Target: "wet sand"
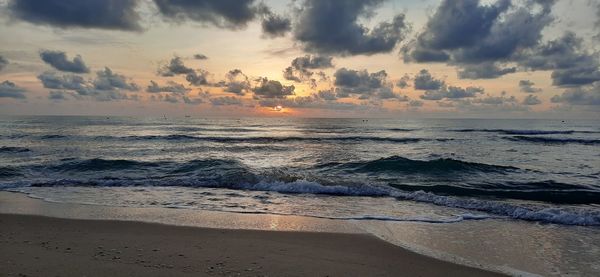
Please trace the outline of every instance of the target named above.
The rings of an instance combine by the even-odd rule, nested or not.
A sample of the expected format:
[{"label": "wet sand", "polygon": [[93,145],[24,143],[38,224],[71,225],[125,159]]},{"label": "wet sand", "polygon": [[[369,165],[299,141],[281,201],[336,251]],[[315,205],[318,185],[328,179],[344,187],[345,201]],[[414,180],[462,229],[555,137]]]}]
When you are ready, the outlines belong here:
[{"label": "wet sand", "polygon": [[368,235],[352,234],[216,229],[175,226],[149,223],[103,220],[61,219],[41,216],[0,214],[0,271],[3,276],[503,276],[498,274],[438,260],[403,249]]}]

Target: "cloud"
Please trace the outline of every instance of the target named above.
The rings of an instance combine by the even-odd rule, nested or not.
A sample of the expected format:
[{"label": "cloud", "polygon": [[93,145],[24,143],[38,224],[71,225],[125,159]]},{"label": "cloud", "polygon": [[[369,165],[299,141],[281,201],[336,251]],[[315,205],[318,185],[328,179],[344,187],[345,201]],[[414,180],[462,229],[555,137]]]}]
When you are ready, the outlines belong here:
[{"label": "cloud", "polygon": [[25,92],[27,91],[23,88],[19,87],[14,83],[9,81],[3,81],[0,85],[0,98],[8,98],[21,99],[25,99],[26,97]]},{"label": "cloud", "polygon": [[40,53],[40,57],[43,61],[59,71],[77,73],[89,73],[90,69],[86,65],[81,56],[78,55],[74,57],[72,61],[68,60],[65,52],[60,51],[42,50]]},{"label": "cloud", "polygon": [[174,0],[153,0],[158,8],[159,12],[167,19],[177,22],[181,22],[189,20],[201,23],[210,24],[217,27],[232,29],[240,29],[246,27],[248,23],[256,18],[257,14],[260,10],[260,7],[253,5],[255,0]]},{"label": "cloud", "polygon": [[235,105],[240,106],[243,104],[241,98],[229,96],[223,96],[225,97],[221,97],[211,98],[210,101],[213,106],[224,106]]},{"label": "cloud", "polygon": [[190,74],[195,73],[193,68],[186,67],[181,58],[176,56],[169,61],[169,63],[163,66],[159,67],[158,72],[159,76],[170,77],[178,75]]},{"label": "cloud", "polygon": [[459,71],[459,77],[474,79],[495,78],[517,71],[514,67],[502,68],[498,65],[517,61],[524,51],[538,46],[542,36],[542,32],[554,19],[550,13],[555,0],[533,0],[523,1],[521,5],[513,5],[511,0],[500,0],[493,4],[482,5],[480,0],[464,0],[458,1],[444,0],[430,18],[423,32],[418,35],[416,41],[405,46],[402,50],[405,61],[422,62],[445,62],[463,69]]},{"label": "cloud", "polygon": [[379,89],[376,94],[375,93],[376,98],[383,100],[396,100],[401,102],[405,102],[411,100],[405,95],[401,95],[394,92],[393,91],[391,87],[384,87],[380,89]]},{"label": "cloud", "polygon": [[[335,110],[349,111],[347,110],[367,110],[373,108],[373,106],[362,104],[356,104],[354,103],[325,100],[316,95],[312,95],[308,96],[299,96],[291,98],[279,99],[272,98],[268,99],[261,99],[258,104],[263,107],[272,107],[281,106],[287,108],[314,109]],[[380,107],[378,110],[382,110]]]},{"label": "cloud", "polygon": [[111,90],[118,89],[130,91],[139,91],[139,86],[133,82],[129,83],[128,78],[123,75],[118,74],[114,73],[109,67],[105,67],[105,69],[97,72],[97,76],[93,83],[95,88],[99,90]]},{"label": "cloud", "polygon": [[471,87],[463,88],[452,86],[445,86],[437,90],[429,90],[419,97],[424,100],[433,100],[452,99],[473,98],[480,94],[484,92],[484,89],[479,87]]},{"label": "cloud", "polygon": [[506,97],[506,92],[502,92],[502,96],[497,96],[487,95],[487,96],[483,98],[479,98],[472,100],[472,103],[477,103],[489,105],[493,105],[497,106],[500,105],[504,105],[508,103],[518,103],[516,97],[512,96]]},{"label": "cloud", "polygon": [[273,80],[269,80],[265,77],[257,79],[258,85],[252,89],[254,95],[259,98],[286,98],[287,96],[294,95],[295,88],[293,85],[289,86],[284,86],[278,81]]},{"label": "cloud", "polygon": [[350,97],[352,95],[357,95],[365,97],[376,94],[381,90],[389,87],[387,80],[387,73],[383,70],[376,72],[370,73],[366,70],[359,71],[345,68],[340,68],[334,73],[335,80],[334,84],[336,87],[336,93],[338,98]]},{"label": "cloud", "polygon": [[76,90],[80,90],[84,89],[89,85],[87,80],[80,76],[72,74],[60,75],[54,72],[45,72],[37,76],[42,83],[45,88],[53,89]]},{"label": "cloud", "polygon": [[525,53],[520,57],[520,65],[533,70],[552,70],[553,85],[569,87],[575,86],[588,85],[600,80],[600,66],[598,53],[589,53],[585,48],[583,44],[583,40],[571,32],[566,32],[564,35],[557,39],[549,41],[545,44],[540,46]]},{"label": "cloud", "polygon": [[332,89],[328,89],[330,90],[321,90],[317,92],[316,96],[321,99],[328,101],[333,101],[337,99],[335,91]]},{"label": "cloud", "polygon": [[477,64],[472,64],[464,65],[458,72],[458,77],[462,79],[495,79],[504,75],[517,72],[517,68],[515,67],[500,68],[497,64],[488,62]]},{"label": "cloud", "polygon": [[92,28],[116,30],[131,31],[141,31],[142,28],[139,23],[140,17],[136,9],[139,0],[46,0],[42,1],[34,0],[9,0],[7,7],[10,16],[25,21],[35,24],[51,26],[65,29],[72,28]]},{"label": "cloud", "polygon": [[160,76],[167,77],[172,77],[178,75],[185,75],[186,79],[190,84],[195,86],[208,85],[208,79],[209,72],[204,70],[195,70],[186,66],[183,62],[181,58],[176,56],[169,61],[169,63],[162,66],[157,71]]},{"label": "cloud", "polygon": [[538,105],[542,103],[542,101],[535,95],[527,95],[524,99],[522,103],[523,105],[527,105],[529,106],[534,105]]},{"label": "cloud", "polygon": [[542,90],[542,89],[534,87],[535,83],[529,80],[520,80],[519,83],[519,85],[521,92],[528,93],[534,93],[541,92]]},{"label": "cloud", "polygon": [[600,40],[600,3],[598,3],[596,7],[597,11],[596,12],[596,16],[597,18],[595,22],[594,26],[598,34],[593,37],[597,40]]},{"label": "cloud", "polygon": [[65,92],[61,91],[50,91],[48,97],[49,100],[58,101],[68,100],[67,99],[65,95]]},{"label": "cloud", "polygon": [[202,98],[199,97],[195,98],[191,98],[187,96],[183,96],[182,98],[185,104],[192,105],[197,105],[201,104],[205,102]]},{"label": "cloud", "polygon": [[551,98],[551,102],[556,103],[564,103],[572,105],[585,106],[587,105],[596,106],[600,105],[600,82],[597,82],[591,85],[583,87],[571,88],[564,92],[560,95],[556,95]]},{"label": "cloud", "polygon": [[[322,69],[329,68],[333,67],[332,57],[328,56],[316,56],[307,55],[295,58],[291,63],[291,66],[287,67],[283,72],[284,79],[299,82],[309,82],[312,88],[315,88],[316,86],[317,79],[313,78],[314,73],[313,70],[318,69]],[[319,71],[320,80],[326,79],[325,73]]]},{"label": "cloud", "polygon": [[503,113],[512,112],[524,112],[529,111],[529,105],[524,105],[513,96],[507,96],[505,91],[499,96],[488,95],[482,98],[468,99],[460,99],[450,102],[438,102],[438,105],[442,107],[453,107],[458,110],[462,111],[480,113],[486,113],[499,112]]},{"label": "cloud", "polygon": [[265,15],[263,19],[261,24],[263,32],[266,36],[272,38],[285,36],[285,34],[292,30],[291,20],[280,15],[277,15],[269,12],[269,13]]},{"label": "cloud", "polygon": [[412,107],[422,107],[424,104],[424,102],[417,100],[413,100],[409,102],[409,106]]},{"label": "cloud", "polygon": [[432,76],[427,69],[423,69],[415,76],[414,81],[414,86],[415,90],[437,90],[444,86],[445,82],[442,80],[436,79],[432,77]]},{"label": "cloud", "polygon": [[400,88],[406,88],[410,86],[409,82],[410,80],[410,76],[407,74],[406,74],[395,84]]},{"label": "cloud", "polygon": [[156,82],[152,81],[150,81],[151,84],[147,87],[146,91],[150,93],[170,92],[172,93],[183,94],[187,93],[190,89],[185,87],[185,86],[172,81],[168,81],[166,86],[159,86]]},{"label": "cloud", "polygon": [[206,55],[202,54],[196,54],[192,57],[194,57],[194,59],[201,60],[205,60],[209,58]]},{"label": "cloud", "polygon": [[293,35],[295,40],[301,42],[305,49],[310,52],[337,55],[370,55],[380,53],[386,53],[392,51],[398,43],[402,41],[410,29],[403,14],[396,15],[391,22],[382,22],[370,29],[359,23],[359,18],[369,17],[373,12],[375,8],[379,7],[383,0],[348,0],[344,1],[332,0],[304,0],[296,12],[298,16],[295,21]]},{"label": "cloud", "polygon": [[106,67],[105,69],[97,72],[95,79],[87,80],[80,76],[72,74],[59,75],[54,72],[45,72],[37,76],[45,88],[67,91],[73,92],[76,97],[80,99],[84,97],[88,97],[98,101],[127,100],[133,100],[137,99],[135,95],[130,95],[126,92],[134,92],[139,90],[139,86],[131,81],[126,77],[120,74],[114,73],[110,68]]},{"label": "cloud", "polygon": [[229,71],[226,75],[226,80],[213,85],[219,87],[224,87],[224,92],[234,93],[241,96],[245,94],[251,87],[248,77],[239,69],[234,69]]},{"label": "cloud", "polygon": [[9,63],[7,59],[6,59],[2,56],[0,56],[0,71],[2,71]]}]

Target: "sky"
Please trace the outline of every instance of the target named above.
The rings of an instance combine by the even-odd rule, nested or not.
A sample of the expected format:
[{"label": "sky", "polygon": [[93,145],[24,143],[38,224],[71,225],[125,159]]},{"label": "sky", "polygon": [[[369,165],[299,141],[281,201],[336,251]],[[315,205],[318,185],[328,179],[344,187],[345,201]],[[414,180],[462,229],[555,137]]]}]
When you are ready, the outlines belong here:
[{"label": "sky", "polygon": [[188,115],[193,116],[388,117],[600,118],[600,0],[293,0],[287,1],[209,0],[0,0],[0,115]]}]

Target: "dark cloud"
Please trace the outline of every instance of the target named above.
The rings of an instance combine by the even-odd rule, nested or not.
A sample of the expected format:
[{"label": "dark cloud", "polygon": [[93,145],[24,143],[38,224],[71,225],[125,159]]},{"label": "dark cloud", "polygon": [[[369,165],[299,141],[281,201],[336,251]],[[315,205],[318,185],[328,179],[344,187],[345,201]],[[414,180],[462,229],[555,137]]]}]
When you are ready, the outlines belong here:
[{"label": "dark cloud", "polygon": [[168,64],[161,66],[158,70],[158,74],[161,76],[167,77],[171,77],[177,75],[182,75],[195,73],[194,69],[190,68],[186,66],[185,65],[180,57],[175,57],[170,60]]},{"label": "dark cloud", "polygon": [[336,70],[334,75],[335,79],[334,85],[336,86],[336,93],[338,98],[344,98],[352,95],[367,96],[374,95],[380,91],[380,90],[389,88],[389,84],[387,82],[387,73],[383,70],[374,73],[370,73],[366,70],[359,71],[343,68]]},{"label": "dark cloud", "polygon": [[438,102],[438,105],[445,107],[453,107],[458,110],[467,112],[486,113],[500,112],[504,113],[509,112],[525,112],[529,110],[529,106],[521,103],[513,96],[507,96],[506,92],[502,92],[501,96],[496,96],[488,95],[482,98],[468,99],[461,99],[450,102]]},{"label": "dark cloud", "polygon": [[[313,78],[314,73],[313,70],[318,69],[330,68],[333,67],[332,57],[326,56],[316,56],[307,55],[295,58],[292,62],[290,66],[283,71],[283,75],[285,79],[297,82],[308,82],[314,89],[316,86],[317,79]],[[317,73],[320,77],[321,81],[328,79],[324,72],[320,71],[322,72]]]},{"label": "dark cloud", "polygon": [[517,69],[516,67],[501,68],[497,65],[493,63],[486,62],[478,64],[472,64],[464,65],[458,72],[458,77],[462,79],[494,79],[510,73],[515,73]]},{"label": "dark cloud", "polygon": [[239,69],[233,69],[228,72],[226,76],[226,81],[220,83],[223,88],[225,92],[233,93],[241,96],[245,94],[251,87],[251,83],[250,85],[249,78]]},{"label": "dark cloud", "polygon": [[45,72],[37,76],[42,83],[45,88],[53,89],[70,90],[81,90],[85,89],[89,85],[87,80],[80,76],[72,74],[59,75],[54,72]]},{"label": "dark cloud", "polygon": [[484,89],[479,87],[471,87],[463,88],[452,86],[445,86],[437,90],[429,90],[419,97],[424,100],[433,100],[452,99],[473,98],[480,94],[484,92]]},{"label": "dark cloud", "polygon": [[477,103],[481,104],[498,106],[499,105],[513,104],[518,103],[516,97],[512,96],[506,96],[506,92],[502,92],[502,96],[497,96],[487,95],[487,96],[483,98],[479,98],[472,100],[472,103]]},{"label": "dark cloud", "polygon": [[66,93],[62,91],[50,91],[48,97],[49,100],[58,101],[68,100],[67,99],[67,97],[65,95]]},{"label": "dark cloud", "polygon": [[527,97],[525,97],[522,103],[523,105],[527,105],[529,106],[534,105],[538,105],[542,103],[542,101],[535,95],[527,95]]},{"label": "dark cloud", "polygon": [[131,91],[139,91],[139,86],[133,82],[129,82],[128,78],[123,75],[117,74],[113,72],[109,67],[105,67],[105,69],[97,72],[97,76],[93,83],[95,89],[102,90],[112,90],[117,89]]},{"label": "dark cloud", "polygon": [[263,32],[266,36],[271,38],[284,36],[292,29],[291,24],[291,20],[280,15],[272,14],[274,13],[270,13],[265,15],[262,21],[262,28]]},{"label": "dark cloud", "polygon": [[406,74],[395,84],[400,88],[406,88],[410,86],[409,82],[410,80],[410,76],[407,74]]},{"label": "dark cloud", "polygon": [[43,61],[59,71],[77,73],[89,73],[90,69],[86,65],[81,56],[78,55],[74,57],[72,61],[68,60],[66,53],[61,51],[42,50],[40,53],[40,57]]},{"label": "dark cloud", "polygon": [[534,70],[553,70],[552,74],[553,84],[557,86],[578,86],[590,84],[600,80],[600,66],[598,53],[589,53],[585,48],[583,44],[583,40],[571,32],[567,32],[562,37],[548,42],[523,54],[520,58],[520,62],[521,66]]},{"label": "dark cloud", "polygon": [[2,56],[0,56],[0,71],[2,71],[9,63],[7,59],[6,59]]},{"label": "dark cloud", "polygon": [[0,98],[8,98],[21,99],[25,99],[26,97],[25,93],[26,91],[25,89],[18,86],[14,83],[9,81],[3,81],[0,85]]},{"label": "dark cloud", "polygon": [[45,0],[41,1],[37,0],[9,0],[7,7],[10,16],[21,20],[40,25],[46,25],[61,28],[93,28],[132,31],[141,31],[142,28],[139,23],[140,17],[136,10],[139,0]]},{"label": "dark cloud", "polygon": [[187,93],[190,89],[187,88],[183,85],[172,81],[168,81],[166,86],[160,86],[155,82],[150,80],[151,84],[147,87],[146,91],[150,93],[170,92],[173,93],[179,94],[183,94]]},{"label": "dark cloud", "polygon": [[182,98],[185,104],[192,105],[198,105],[204,103],[205,101],[201,98],[200,97],[192,98],[185,96],[182,97]]},{"label": "dark cloud", "polygon": [[195,70],[189,67],[185,66],[181,58],[176,56],[169,61],[169,63],[159,67],[158,72],[160,76],[168,77],[172,77],[178,75],[185,75],[186,80],[192,85],[196,86],[207,85],[209,84],[208,79],[209,72],[204,70]]},{"label": "dark cloud", "polygon": [[163,101],[174,104],[177,103],[179,103],[179,100],[177,96],[175,95],[169,94],[162,96]]},{"label": "dark cloud", "polygon": [[588,86],[573,88],[569,89],[560,95],[557,95],[551,98],[551,102],[556,103],[564,103],[572,105],[579,105],[583,106],[587,105],[591,105],[595,106],[600,105],[600,82],[597,82]]},{"label": "dark cloud", "polygon": [[289,86],[284,86],[278,81],[273,80],[269,80],[265,77],[257,79],[258,85],[252,89],[255,96],[259,98],[284,98],[294,94],[295,87],[293,85]]},{"label": "dark cloud", "polygon": [[600,40],[600,4],[599,2],[596,6],[596,17],[597,17],[594,25],[597,32],[597,34],[594,38],[597,40]]},{"label": "dark cloud", "polygon": [[103,70],[96,72],[96,77],[90,80],[86,80],[80,76],[72,74],[59,75],[54,72],[44,72],[37,77],[42,83],[45,88],[73,92],[73,95],[80,99],[87,97],[100,101],[125,100],[133,100],[137,99],[135,95],[130,95],[125,92],[134,92],[139,90],[139,86],[131,81],[123,75],[115,73],[108,66]]},{"label": "dark cloud", "polygon": [[294,27],[294,38],[301,43],[307,51],[320,53],[342,55],[356,55],[361,54],[370,55],[380,53],[386,53],[392,51],[397,44],[404,39],[405,35],[410,29],[406,22],[403,14],[396,15],[391,22],[381,22],[370,30],[359,23],[359,18],[369,17],[373,12],[375,8],[379,7],[383,0],[348,0],[344,1],[334,0],[304,0],[296,12],[298,14]]},{"label": "dark cloud", "polygon": [[319,98],[328,101],[332,101],[337,99],[335,91],[331,89],[327,90],[321,90],[316,94],[318,97]]},{"label": "dark cloud", "polygon": [[292,108],[309,109],[339,110],[344,111],[367,110],[374,107],[368,105],[334,101],[330,100],[326,100],[322,99],[316,95],[311,95],[309,96],[299,96],[291,98],[279,99],[272,98],[270,99],[261,99],[258,104],[263,107],[274,107],[279,106]]},{"label": "dark cloud", "polygon": [[529,80],[520,80],[519,83],[519,85],[521,92],[530,93],[535,93],[543,91],[539,88],[536,88],[534,87],[535,83]]},{"label": "dark cloud", "polygon": [[408,97],[405,95],[401,95],[394,92],[393,92],[392,88],[388,87],[382,87],[375,95],[375,97],[382,100],[397,100],[402,102],[409,101]]},{"label": "dark cloud", "polygon": [[293,68],[298,70],[302,70],[321,69],[333,67],[332,57],[326,56],[316,56],[306,55],[304,56],[295,58],[291,63]]},{"label": "dark cloud", "polygon": [[437,90],[441,88],[446,84],[443,80],[436,79],[432,77],[428,70],[424,69],[423,69],[415,76],[414,81],[414,86],[415,90]]},{"label": "dark cloud", "polygon": [[209,58],[206,55],[202,54],[195,54],[194,57],[194,59],[201,60],[205,60]]},{"label": "dark cloud", "polygon": [[479,0],[464,0],[458,1],[444,0],[429,20],[424,31],[420,34],[415,42],[407,45],[403,49],[405,61],[426,62],[445,62],[463,69],[459,73],[459,77],[472,79],[495,78],[517,71],[514,67],[502,68],[498,65],[517,61],[524,51],[537,47],[542,37],[542,32],[553,20],[551,9],[556,0],[533,0],[523,1],[521,5],[512,5],[512,0],[500,0],[493,4],[485,5]]},{"label": "dark cloud", "polygon": [[186,20],[209,24],[220,28],[239,29],[246,27],[248,23],[256,18],[257,14],[261,10],[259,6],[254,5],[255,0],[162,0],[154,0],[161,14],[166,18],[176,22],[182,22]]},{"label": "dark cloud", "polygon": [[409,106],[412,107],[422,107],[424,104],[424,102],[417,100],[413,100],[409,102]]},{"label": "dark cloud", "polygon": [[241,99],[241,98],[229,96],[223,96],[225,97],[221,97],[211,98],[210,100],[211,104],[215,106],[223,106],[234,105],[241,106],[243,103]]}]

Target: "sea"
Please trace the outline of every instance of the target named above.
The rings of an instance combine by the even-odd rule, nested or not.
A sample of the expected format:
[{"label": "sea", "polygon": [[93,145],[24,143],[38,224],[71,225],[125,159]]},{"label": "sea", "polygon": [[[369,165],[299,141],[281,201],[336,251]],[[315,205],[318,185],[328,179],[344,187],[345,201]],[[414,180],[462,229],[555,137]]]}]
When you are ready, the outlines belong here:
[{"label": "sea", "polygon": [[469,263],[504,269],[514,275],[600,276],[600,120],[493,119],[353,119],[146,117],[32,116],[0,116],[0,190],[16,192],[53,202],[136,208],[152,207],[248,214],[288,215],[351,222],[388,241],[436,256],[451,256]]}]

